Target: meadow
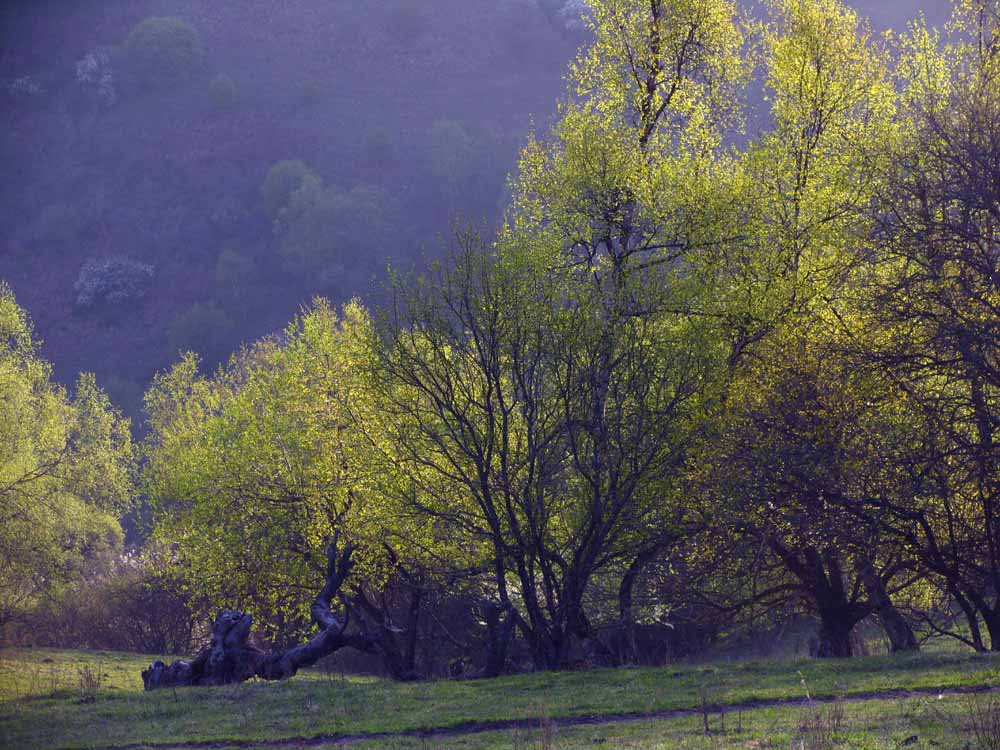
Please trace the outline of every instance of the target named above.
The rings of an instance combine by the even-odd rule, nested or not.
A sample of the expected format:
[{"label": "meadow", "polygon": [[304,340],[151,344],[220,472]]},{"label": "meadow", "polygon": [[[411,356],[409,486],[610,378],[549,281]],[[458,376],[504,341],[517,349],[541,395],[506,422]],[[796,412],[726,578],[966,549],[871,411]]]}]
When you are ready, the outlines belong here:
[{"label": "meadow", "polygon": [[318,747],[401,748],[633,748],[834,750],[838,748],[940,748],[948,750],[998,750],[1000,741],[1000,656],[949,651],[845,660],[732,661],[639,668],[514,675],[491,680],[449,680],[405,684],[367,677],[349,677],[314,669],[286,682],[143,692],[140,673],[151,657],[124,653],[19,649],[0,652],[0,746],[7,748],[173,748]]}]

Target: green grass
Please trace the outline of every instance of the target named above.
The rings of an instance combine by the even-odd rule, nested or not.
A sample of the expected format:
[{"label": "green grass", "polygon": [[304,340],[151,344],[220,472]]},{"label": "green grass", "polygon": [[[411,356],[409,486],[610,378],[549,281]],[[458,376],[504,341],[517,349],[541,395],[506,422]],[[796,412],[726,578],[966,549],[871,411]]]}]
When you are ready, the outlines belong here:
[{"label": "green grass", "polygon": [[[619,715],[698,707],[703,692],[714,702],[731,704],[780,699],[856,695],[874,691],[1000,685],[1000,658],[953,652],[834,661],[742,662],[511,676],[494,680],[398,684],[381,680],[345,678],[311,670],[285,683],[252,683],[231,687],[142,692],[139,673],[151,657],[97,652],[13,650],[0,653],[0,748],[102,747],[135,743],[248,742],[296,737],[335,736],[454,727],[471,722]],[[750,750],[757,736],[705,738],[698,730],[700,718],[685,717],[663,721],[566,728],[559,731],[558,747],[595,746],[613,742],[610,747],[739,747]],[[889,726],[902,709],[922,704],[960,709],[968,697],[948,696],[938,701],[927,698],[845,704],[844,710],[857,718],[858,732],[869,732],[861,724]],[[510,731],[436,740],[433,746],[399,738],[373,741],[370,747],[516,747]],[[801,706],[785,706],[744,711],[744,723],[776,721],[774,748],[788,748]],[[541,747],[526,735],[518,747]],[[853,747],[883,747],[867,740]],[[906,720],[915,726],[921,721],[916,713]],[[757,734],[769,731],[762,723]],[[736,718],[729,714],[727,729]]]}]

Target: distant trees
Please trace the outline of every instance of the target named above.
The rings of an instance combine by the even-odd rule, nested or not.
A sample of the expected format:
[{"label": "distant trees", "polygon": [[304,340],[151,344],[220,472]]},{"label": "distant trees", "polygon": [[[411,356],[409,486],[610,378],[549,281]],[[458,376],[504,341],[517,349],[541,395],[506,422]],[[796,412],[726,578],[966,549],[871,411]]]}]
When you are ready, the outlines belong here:
[{"label": "distant trees", "polygon": [[315,176],[305,163],[300,160],[283,160],[275,163],[269,168],[261,189],[261,193],[265,210],[272,221],[277,219],[282,211],[286,208],[293,194],[302,186],[304,181]]}]

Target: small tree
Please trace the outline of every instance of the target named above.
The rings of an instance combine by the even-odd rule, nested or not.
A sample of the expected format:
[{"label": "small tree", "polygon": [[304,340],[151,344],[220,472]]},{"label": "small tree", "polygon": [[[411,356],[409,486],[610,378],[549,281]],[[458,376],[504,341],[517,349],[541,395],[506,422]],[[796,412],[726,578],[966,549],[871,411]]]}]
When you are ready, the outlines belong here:
[{"label": "small tree", "polygon": [[204,54],[200,37],[193,27],[178,18],[168,17],[150,17],[141,22],[130,32],[123,45],[128,72],[136,84],[147,90],[161,90],[171,88],[192,78],[202,67]]}]

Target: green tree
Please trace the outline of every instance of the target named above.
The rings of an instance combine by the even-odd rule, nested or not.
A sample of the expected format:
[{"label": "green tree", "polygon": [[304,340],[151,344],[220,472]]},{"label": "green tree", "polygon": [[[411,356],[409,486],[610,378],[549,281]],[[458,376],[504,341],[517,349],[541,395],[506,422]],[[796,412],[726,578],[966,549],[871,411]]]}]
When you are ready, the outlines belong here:
[{"label": "green tree", "polygon": [[111,404],[90,375],[81,375],[73,398],[51,380],[51,366],[39,356],[30,321],[7,286],[0,283],[0,444],[0,629],[9,634],[47,600],[59,596],[81,576],[87,563],[116,550],[123,539],[118,519],[132,501],[132,448],[128,422]]},{"label": "green tree", "polygon": [[925,574],[957,604],[968,622],[968,635],[954,633],[979,651],[988,648],[980,627],[985,623],[991,650],[1000,650],[1000,477],[997,458],[1000,436],[1000,287],[997,276],[1000,223],[1000,23],[996,3],[965,0],[957,4],[949,43],[918,24],[904,41],[899,77],[902,94],[901,134],[891,152],[877,206],[878,232],[859,270],[866,293],[866,321],[876,331],[865,351],[906,394],[911,403],[912,442],[895,460],[908,473],[907,494],[872,497],[866,509],[920,558]]}]

